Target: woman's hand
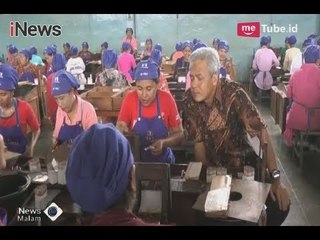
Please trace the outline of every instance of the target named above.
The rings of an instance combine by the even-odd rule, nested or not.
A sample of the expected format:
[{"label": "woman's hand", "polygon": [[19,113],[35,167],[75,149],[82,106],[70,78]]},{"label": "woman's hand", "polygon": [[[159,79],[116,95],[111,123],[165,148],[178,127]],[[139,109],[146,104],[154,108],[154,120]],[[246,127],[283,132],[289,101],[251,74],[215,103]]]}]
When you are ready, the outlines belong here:
[{"label": "woman's hand", "polygon": [[159,139],[161,140],[158,140],[151,145],[153,147],[151,148],[150,149],[152,154],[155,155],[160,155],[162,152],[163,148],[163,144],[164,140],[163,139]]}]

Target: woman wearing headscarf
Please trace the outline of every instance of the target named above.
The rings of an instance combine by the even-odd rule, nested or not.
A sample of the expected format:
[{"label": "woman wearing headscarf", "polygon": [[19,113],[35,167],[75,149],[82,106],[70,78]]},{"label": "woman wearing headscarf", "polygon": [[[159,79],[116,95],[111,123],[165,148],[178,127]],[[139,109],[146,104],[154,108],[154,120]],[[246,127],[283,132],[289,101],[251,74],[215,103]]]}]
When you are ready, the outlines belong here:
[{"label": "woman wearing headscarf", "polygon": [[193,43],[190,41],[186,41],[183,45],[183,57],[177,59],[174,72],[173,77],[176,81],[178,81],[179,76],[181,76],[185,77],[187,74],[189,70],[189,58],[193,50]]},{"label": "woman wearing headscarf", "polygon": [[220,40],[218,46],[218,51],[220,62],[221,67],[220,68],[220,78],[228,79],[232,81],[236,81],[237,80],[236,73],[231,57],[228,54],[230,48],[228,42],[224,40]]},{"label": "woman wearing headscarf", "polygon": [[[17,71],[10,66],[11,65],[3,64],[0,67],[0,133],[3,137],[6,146],[9,151],[11,151],[23,154],[28,157],[32,157],[34,152],[34,148],[40,134],[40,125],[38,120],[31,106],[28,102],[22,100],[14,97],[14,90],[16,89],[18,82],[18,76]],[[28,125],[32,132],[32,140],[28,143],[26,138]]]},{"label": "woman wearing headscarf", "polygon": [[[165,91],[171,94],[171,92],[170,92],[167,80],[162,72],[160,71],[158,87],[159,90]],[[159,67],[160,69],[161,65],[162,57],[162,53],[158,50],[157,49],[153,49],[150,58],[150,60],[154,61]]]},{"label": "woman wearing headscarf", "polygon": [[160,72],[159,67],[155,62],[150,59],[146,61],[142,61],[139,63],[135,72],[136,89],[128,93],[123,101],[117,123],[117,128],[122,132],[127,132],[131,131],[140,135],[141,147],[141,160],[147,162],[154,162],[175,163],[175,159],[170,147],[180,143],[179,142],[183,133],[182,125],[175,101],[172,96],[168,93],[158,89],[159,73]]},{"label": "woman wearing headscarf", "polygon": [[293,59],[300,53],[301,53],[300,49],[295,47],[297,40],[295,36],[296,35],[291,35],[287,37],[287,41],[286,46],[287,44],[287,49],[285,55],[283,65],[283,70],[289,72],[290,70]]},{"label": "woman wearing headscarf", "polygon": [[257,92],[258,88],[264,90],[268,90],[272,87],[273,83],[273,79],[271,74],[270,71],[273,66],[277,67],[281,64],[280,63],[275,54],[268,46],[269,40],[267,36],[262,36],[260,40],[260,44],[261,48],[256,51],[255,56],[253,60],[252,67],[255,72],[254,77],[255,86],[256,91],[254,92]]},{"label": "woman wearing headscarf", "polygon": [[130,53],[131,49],[131,45],[129,43],[125,42],[122,45],[122,53],[119,55],[118,60],[118,70],[125,76],[126,80],[130,83],[134,82],[133,81],[131,74],[136,67],[136,63],[134,57]]},{"label": "woman wearing headscarf", "polygon": [[32,55],[30,51],[26,49],[22,49],[19,55],[19,63],[17,67],[18,77],[19,75],[19,81],[26,81],[34,83],[34,79],[38,77],[37,69],[35,65],[30,63],[30,61],[32,57]]},{"label": "woman wearing headscarf", "polygon": [[149,39],[146,39],[145,44],[145,48],[142,52],[140,56],[140,59],[143,60],[147,60],[151,55],[151,53],[153,49],[153,42],[151,38],[147,38]]},{"label": "woman wearing headscarf", "polygon": [[66,71],[67,71],[74,75],[78,81],[80,85],[82,85],[86,84],[86,80],[85,76],[83,72],[85,71],[85,64],[81,57],[78,56],[78,48],[74,46],[72,46],[71,49],[71,55],[69,59],[66,64]]},{"label": "woman wearing headscarf", "polygon": [[46,61],[45,66],[44,74],[47,78],[51,73],[53,73],[52,65],[52,61],[54,57],[55,54],[56,56],[57,51],[54,45],[49,45],[51,46],[47,46],[43,51],[43,54]]},{"label": "woman wearing headscarf", "polygon": [[316,130],[320,130],[320,110],[309,111],[308,108],[320,108],[320,68],[319,70],[320,62],[320,47],[317,45],[309,45],[304,52],[304,63],[299,70],[295,71],[289,80],[289,84],[287,90],[287,97],[292,103],[286,119],[286,129],[284,133],[285,139],[288,146],[292,146],[292,138],[294,134],[294,131]]},{"label": "woman wearing headscarf", "polygon": [[76,78],[70,73],[64,70],[60,70],[55,73],[52,85],[52,94],[55,98],[57,102],[58,106],[58,111],[57,109],[55,128],[53,134],[53,147],[64,142],[71,143],[75,137],[95,123],[97,123],[97,116],[94,107],[88,102],[80,98],[76,93],[76,89],[80,86]]},{"label": "woman wearing headscarf", "polygon": [[109,49],[105,51],[104,52],[102,58],[103,56],[103,68],[106,69],[116,68],[117,66],[117,54],[115,50],[113,49]]},{"label": "woman wearing headscarf", "polygon": [[65,68],[66,60],[63,54],[57,53],[58,54],[54,55],[52,62],[52,71],[53,71],[48,77],[46,83],[46,94],[47,98],[48,110],[49,115],[52,125],[55,126],[56,118],[56,114],[58,107],[57,103],[54,96],[52,94],[52,84],[55,73],[56,72],[60,70],[64,70]]},{"label": "woman wearing headscarf", "polygon": [[156,224],[147,224],[133,213],[136,199],[136,193],[135,170],[134,161],[129,142],[112,124],[95,124],[86,131],[80,134],[75,140],[70,150],[66,172],[67,187],[73,201],[79,205],[86,217],[82,219],[81,225],[100,226],[139,226],[158,225]]},{"label": "woman wearing headscarf", "polygon": [[123,38],[122,43],[122,44],[125,43],[125,42],[130,44],[131,46],[130,54],[131,54],[135,56],[137,53],[137,41],[133,35],[133,29],[131,28],[126,28],[126,36]]},{"label": "woman wearing headscarf", "polygon": [[171,58],[172,62],[175,63],[176,63],[177,59],[181,58],[182,56],[183,58],[183,43],[180,41],[176,43],[175,48],[176,51],[172,53]]},{"label": "woman wearing headscarf", "polygon": [[92,57],[93,53],[89,51],[89,47],[88,42],[83,42],[82,45],[82,49],[79,53],[79,57],[81,57],[85,64],[88,64],[92,59]]},{"label": "woman wearing headscarf", "polygon": [[15,45],[11,44],[9,44],[8,47],[7,61],[9,65],[10,65],[14,68],[16,69],[16,68],[19,63],[19,53],[18,49]]},{"label": "woman wearing headscarf", "polygon": [[67,61],[68,61],[71,56],[72,56],[71,47],[70,43],[68,42],[67,42],[63,43],[63,45],[64,53],[63,53]]},{"label": "woman wearing headscarf", "polygon": [[29,51],[30,51],[31,55],[32,53],[32,59],[31,57],[30,63],[31,63],[35,65],[44,65],[41,57],[37,55],[37,48],[33,46],[32,46]]}]

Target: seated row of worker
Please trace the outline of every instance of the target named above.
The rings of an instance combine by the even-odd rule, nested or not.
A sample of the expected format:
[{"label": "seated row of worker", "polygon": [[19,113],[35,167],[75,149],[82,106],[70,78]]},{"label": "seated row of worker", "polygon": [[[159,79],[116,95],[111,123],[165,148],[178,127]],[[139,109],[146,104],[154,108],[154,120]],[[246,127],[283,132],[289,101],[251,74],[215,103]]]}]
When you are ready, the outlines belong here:
[{"label": "seated row of worker", "polygon": [[[156,80],[159,75],[159,69],[156,64],[149,60],[139,62],[136,73],[137,89],[127,95],[117,123],[117,128],[122,132],[132,131],[140,135],[142,142],[141,151],[145,151],[142,157],[142,161],[157,161],[173,163],[169,146],[180,144],[185,138],[194,141],[195,159],[208,166],[222,166],[227,168],[229,173],[234,176],[246,165],[257,167],[259,157],[251,145],[250,138],[258,137],[261,143],[267,142],[267,168],[270,172],[271,184],[270,194],[266,202],[267,208],[267,225],[281,225],[289,211],[290,204],[288,192],[281,181],[271,140],[265,124],[259,112],[245,92],[238,83],[228,80],[222,80],[219,76],[220,63],[218,54],[214,49],[205,47],[195,50],[190,57],[190,67],[191,87],[187,92],[184,100],[187,126],[183,133],[181,126],[181,121],[173,103],[170,111],[176,115],[176,120],[168,116],[162,101],[170,100],[170,96],[157,89]],[[128,149],[128,142],[110,125],[96,125],[76,138],[69,157],[67,173],[67,184],[73,200],[81,206],[85,211],[93,214],[90,224],[106,225],[111,224],[137,224],[132,221],[133,216],[129,207],[125,211],[123,205],[119,208],[127,189],[135,189],[130,180],[134,179],[130,170],[133,165],[133,160],[125,161],[131,153]],[[171,131],[167,128],[172,120],[176,127]],[[110,192],[110,185],[117,186]],[[110,167],[117,165],[117,169]],[[129,222],[122,218],[128,218]],[[140,220],[136,219],[140,225]]]}]

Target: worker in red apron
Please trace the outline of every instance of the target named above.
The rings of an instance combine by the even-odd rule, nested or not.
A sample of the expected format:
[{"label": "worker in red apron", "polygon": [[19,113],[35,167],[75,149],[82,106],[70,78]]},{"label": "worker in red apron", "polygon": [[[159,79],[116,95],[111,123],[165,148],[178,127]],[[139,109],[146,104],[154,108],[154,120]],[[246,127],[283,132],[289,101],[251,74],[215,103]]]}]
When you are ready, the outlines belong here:
[{"label": "worker in red apron", "polygon": [[57,144],[61,144],[65,142],[72,143],[73,139],[79,135],[83,131],[89,128],[93,124],[97,123],[97,118],[95,110],[93,106],[88,102],[84,100],[77,94],[76,90],[79,86],[77,79],[70,73],[64,70],[59,70],[55,75],[53,80],[52,87],[52,94],[55,98],[57,102],[58,106],[56,118],[55,128],[53,134],[53,146],[54,148]]},{"label": "worker in red apron", "polygon": [[154,162],[175,163],[175,159],[170,147],[179,144],[180,138],[183,133],[182,125],[175,101],[170,93],[158,89],[159,75],[159,66],[152,60],[150,59],[145,61],[141,61],[138,65],[135,72],[136,89],[127,94],[122,104],[117,123],[117,128],[122,132],[127,132],[131,131],[138,134],[140,136],[141,146],[141,160],[147,162]]},{"label": "worker in red apron", "polygon": [[[32,157],[34,152],[34,148],[40,134],[40,124],[31,106],[28,102],[18,99],[14,97],[14,91],[17,86],[18,80],[18,76],[17,71],[7,64],[2,64],[0,67],[0,135],[2,135],[6,148],[10,151],[23,154],[28,157]],[[27,127],[29,126],[32,132],[32,139],[29,144],[26,137],[27,135]],[[5,167],[5,164],[2,160],[2,167]],[[1,156],[3,156],[3,148],[2,148]]]}]

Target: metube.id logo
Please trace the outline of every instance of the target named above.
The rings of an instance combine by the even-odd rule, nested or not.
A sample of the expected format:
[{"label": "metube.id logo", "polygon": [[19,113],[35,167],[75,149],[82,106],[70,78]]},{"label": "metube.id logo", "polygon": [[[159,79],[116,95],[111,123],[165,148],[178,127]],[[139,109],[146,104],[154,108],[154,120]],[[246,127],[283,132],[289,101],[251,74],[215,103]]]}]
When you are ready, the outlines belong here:
[{"label": "metube.id logo", "polygon": [[237,24],[237,34],[238,36],[247,37],[260,37],[260,22],[242,22]]},{"label": "metube.id logo", "polygon": [[46,24],[29,24],[28,22],[24,21],[21,23],[17,21],[11,21],[10,23],[9,32],[9,36],[12,37],[21,37],[19,36],[28,37],[34,37],[39,36],[43,37],[43,36],[47,37],[56,36],[54,37],[60,36],[62,32],[62,28],[60,25]]}]

